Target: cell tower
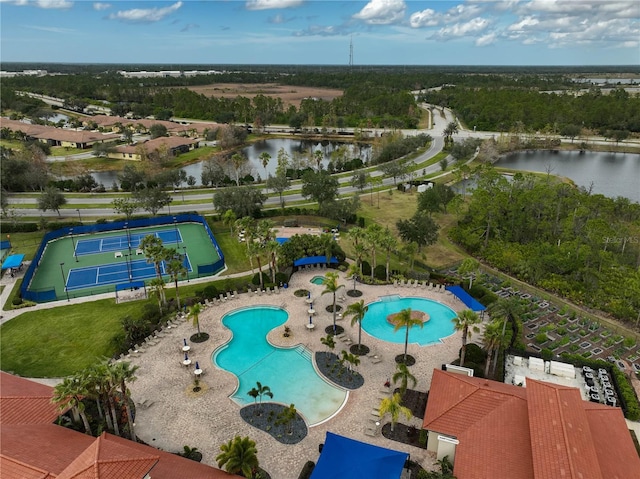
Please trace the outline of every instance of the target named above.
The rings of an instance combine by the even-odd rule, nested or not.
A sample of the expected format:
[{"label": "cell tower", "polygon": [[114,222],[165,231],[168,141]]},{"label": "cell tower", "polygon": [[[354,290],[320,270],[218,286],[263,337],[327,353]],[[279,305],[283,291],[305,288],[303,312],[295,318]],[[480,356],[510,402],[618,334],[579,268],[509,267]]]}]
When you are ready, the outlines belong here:
[{"label": "cell tower", "polygon": [[353,46],[352,35],[350,38],[350,43],[349,62],[349,67],[352,68],[353,66]]}]

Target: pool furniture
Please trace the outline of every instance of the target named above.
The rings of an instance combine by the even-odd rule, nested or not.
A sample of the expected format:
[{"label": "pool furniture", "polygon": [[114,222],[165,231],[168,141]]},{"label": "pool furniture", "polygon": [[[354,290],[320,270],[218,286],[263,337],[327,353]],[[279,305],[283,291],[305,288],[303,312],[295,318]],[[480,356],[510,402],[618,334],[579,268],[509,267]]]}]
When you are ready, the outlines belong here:
[{"label": "pool furniture", "polygon": [[123,256],[122,252],[115,252],[114,255],[115,258],[122,258]]}]

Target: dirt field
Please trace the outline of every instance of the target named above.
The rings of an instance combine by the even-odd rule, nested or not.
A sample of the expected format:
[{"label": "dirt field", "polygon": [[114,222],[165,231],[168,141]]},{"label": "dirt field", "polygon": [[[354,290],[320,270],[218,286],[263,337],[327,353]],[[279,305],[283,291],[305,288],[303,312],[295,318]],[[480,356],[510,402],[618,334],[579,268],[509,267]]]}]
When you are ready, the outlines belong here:
[{"label": "dirt field", "polygon": [[227,83],[220,83],[211,85],[190,87],[189,89],[193,91],[204,95],[208,97],[218,97],[233,98],[237,96],[241,96],[251,98],[260,94],[271,97],[282,99],[285,109],[290,105],[294,105],[298,109],[302,99],[310,97],[318,98],[329,101],[342,95],[343,91],[335,89],[283,85],[275,84],[249,84]]}]

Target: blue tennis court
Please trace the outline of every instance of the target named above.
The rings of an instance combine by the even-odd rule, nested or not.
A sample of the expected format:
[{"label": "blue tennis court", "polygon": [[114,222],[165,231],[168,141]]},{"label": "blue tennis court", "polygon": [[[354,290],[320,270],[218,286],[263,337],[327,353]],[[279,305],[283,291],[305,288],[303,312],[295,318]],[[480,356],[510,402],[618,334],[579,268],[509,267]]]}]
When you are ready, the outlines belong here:
[{"label": "blue tennis court", "polygon": [[[135,260],[116,263],[72,269],[68,272],[65,286],[68,291],[93,287],[99,285],[103,285],[125,283],[132,281],[150,279],[156,277],[155,265],[147,263],[146,260]],[[189,273],[193,271],[188,256],[186,255],[183,263]],[[162,276],[166,275],[166,265],[164,261],[160,264]]]},{"label": "blue tennis court", "polygon": [[76,243],[76,247],[75,251],[77,256],[107,252],[119,251],[130,248],[138,248],[143,238],[151,234],[162,240],[163,244],[178,244],[183,242],[182,235],[178,229],[172,229],[153,233],[137,234],[128,234],[115,236],[111,236],[99,239],[79,239]]}]

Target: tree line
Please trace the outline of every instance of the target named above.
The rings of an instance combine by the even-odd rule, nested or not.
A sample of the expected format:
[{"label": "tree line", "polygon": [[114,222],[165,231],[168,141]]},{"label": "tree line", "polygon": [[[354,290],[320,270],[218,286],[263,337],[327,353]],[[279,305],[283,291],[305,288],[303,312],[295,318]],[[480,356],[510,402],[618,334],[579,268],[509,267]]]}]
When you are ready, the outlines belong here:
[{"label": "tree line", "polygon": [[469,252],[496,267],[530,284],[540,287],[574,302],[605,311],[624,321],[637,321],[640,301],[640,205],[622,197],[613,199],[555,181],[548,175],[542,178],[519,173],[509,181],[490,167],[484,167],[475,173],[477,185],[471,196],[468,211],[451,233],[451,237]]}]

